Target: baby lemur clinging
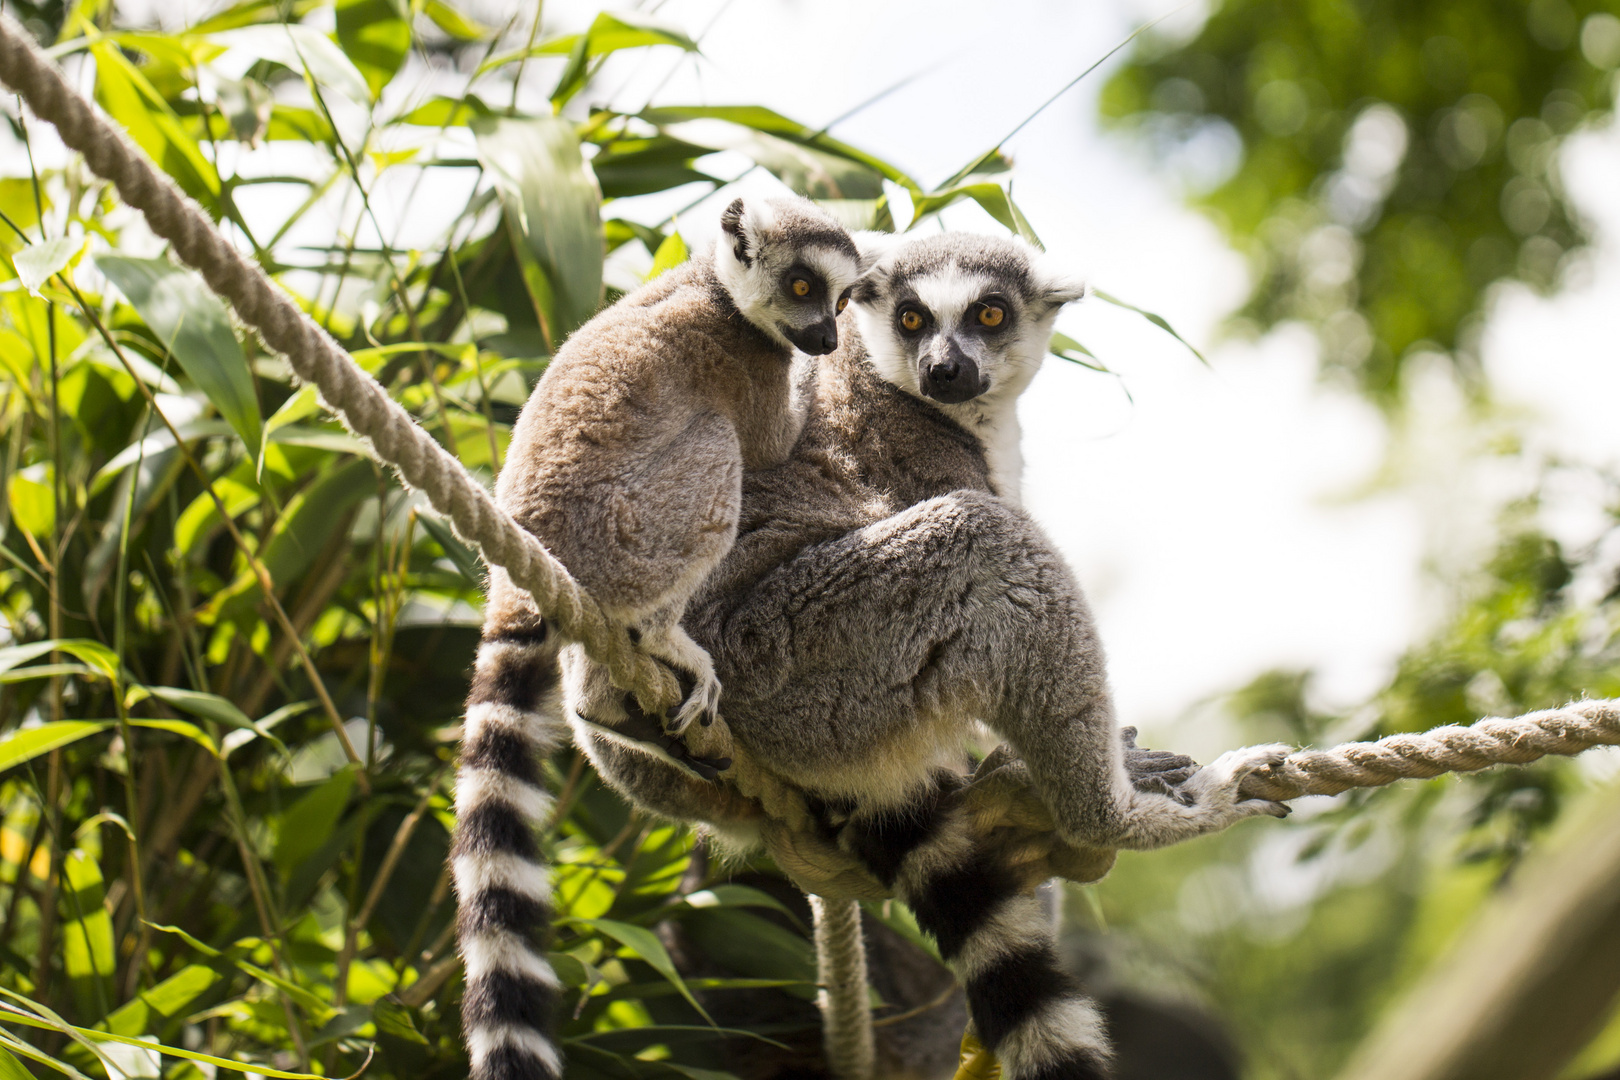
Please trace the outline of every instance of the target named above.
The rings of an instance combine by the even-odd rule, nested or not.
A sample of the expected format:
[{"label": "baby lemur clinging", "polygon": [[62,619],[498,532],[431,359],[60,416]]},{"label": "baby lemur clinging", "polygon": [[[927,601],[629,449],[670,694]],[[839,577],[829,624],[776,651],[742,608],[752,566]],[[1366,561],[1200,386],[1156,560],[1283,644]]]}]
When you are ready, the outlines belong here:
[{"label": "baby lemur clinging", "polygon": [[[1254,768],[1280,760],[1284,748],[1265,747],[1227,754],[1168,792],[1138,790],[1128,776],[1095,627],[1071,572],[1040,529],[1016,505],[1020,466],[1015,405],[1045,354],[1056,312],[1084,292],[1021,241],[945,234],[900,244],[860,281],[838,351],[815,368],[805,429],[789,461],[747,477],[737,544],[689,605],[685,625],[711,653],[726,690],[723,707],[740,761],[787,779],[810,796],[826,832],[906,901],[962,979],[978,1036],[997,1053],[1010,1080],[1106,1077],[1108,1045],[1096,1011],[1057,967],[1050,924],[1022,876],[975,842],[961,805],[955,766],[977,722],[986,723],[1022,757],[1064,840],[1082,848],[1152,848],[1220,829],[1250,815],[1282,813],[1277,804],[1239,799],[1238,782]],[[581,730],[577,733],[609,780],[651,810],[743,832],[706,784]]]},{"label": "baby lemur clinging", "polygon": [[[789,374],[795,348],[819,356],[836,347],[836,320],[861,269],[857,249],[846,231],[807,200],[735,200],[722,215],[722,235],[712,256],[698,256],[610,306],[574,333],[557,352],[520,415],[497,487],[498,503],[558,557],[610,617],[632,626],[639,648],[671,667],[692,688],[668,728],[674,733],[714,718],[721,691],[710,658],[679,625],[687,600],[734,542],[744,471],[779,463],[791,449],[803,419],[793,408]],[[465,967],[464,1027],[475,1080],[539,1080],[561,1076],[561,1057],[549,1033],[557,986],[540,941],[549,922],[550,885],[533,830],[551,813],[539,765],[565,732],[558,698],[560,649],[530,597],[497,568],[490,575],[484,630],[464,723],[452,863],[459,904],[458,940]]]}]

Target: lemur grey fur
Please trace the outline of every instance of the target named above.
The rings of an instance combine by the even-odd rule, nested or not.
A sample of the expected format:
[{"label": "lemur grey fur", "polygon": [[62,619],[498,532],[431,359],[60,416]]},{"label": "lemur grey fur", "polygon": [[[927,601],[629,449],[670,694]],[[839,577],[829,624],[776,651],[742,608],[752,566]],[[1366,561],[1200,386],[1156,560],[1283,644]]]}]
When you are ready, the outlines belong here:
[{"label": "lemur grey fur", "polygon": [[[1029,883],[972,840],[953,767],[980,720],[1012,744],[1071,845],[1111,849],[1159,847],[1285,808],[1237,795],[1244,775],[1285,755],[1286,747],[1261,747],[1227,754],[1169,789],[1161,780],[1133,785],[1106,680],[1103,654],[1087,605],[1068,568],[1037,525],[1016,506],[1019,472],[1015,403],[1044,357],[1056,312],[1084,292],[1020,241],[946,234],[901,244],[860,281],[838,350],[813,371],[807,424],[789,461],[747,477],[737,544],[688,606],[686,627],[710,650],[727,690],[723,704],[735,746],[814,797],[824,830],[907,902],[964,984],[977,1033],[999,1056],[1009,1080],[1106,1077],[1108,1046],[1097,1011],[1058,967],[1052,932]],[[648,809],[744,836],[750,822],[721,803],[719,791],[582,730],[581,742],[610,781]],[[569,690],[586,709],[612,710],[612,695],[589,683]]]},{"label": "lemur grey fur", "polygon": [[[713,720],[721,691],[710,658],[679,626],[684,606],[734,542],[744,472],[778,463],[790,452],[803,418],[792,405],[790,372],[794,349],[821,356],[836,347],[836,319],[860,270],[858,251],[846,231],[808,200],[737,201],[722,214],[723,235],[712,256],[696,257],[612,305],[574,333],[557,352],[521,413],[496,490],[498,503],[554,553],[609,615],[639,631],[638,647],[670,666],[691,687],[669,731]],[[458,941],[467,976],[462,1018],[475,1080],[550,1080],[562,1074],[562,1059],[550,1033],[557,983],[541,945],[550,920],[550,885],[535,833],[552,812],[540,765],[566,732],[559,701],[559,643],[526,593],[492,568],[483,634],[464,722],[452,864],[459,904]]]}]

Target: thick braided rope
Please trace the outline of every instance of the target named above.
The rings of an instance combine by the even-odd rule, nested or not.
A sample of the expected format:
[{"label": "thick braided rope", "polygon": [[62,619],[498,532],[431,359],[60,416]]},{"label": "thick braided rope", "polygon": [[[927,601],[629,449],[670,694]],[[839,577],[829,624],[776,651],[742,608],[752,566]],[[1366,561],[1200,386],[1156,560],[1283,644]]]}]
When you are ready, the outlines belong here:
[{"label": "thick braided rope", "polygon": [[823,1018],[823,1040],[830,1073],[839,1080],[871,1080],[874,1070],[875,1048],[869,1001],[867,969],[859,903],[852,899],[829,899],[814,894],[809,898],[812,907],[820,989],[817,1002]]},{"label": "thick braided rope", "polygon": [[591,657],[607,667],[616,685],[635,691],[644,709],[658,715],[680,698],[674,677],[653,659],[633,649],[625,628],[610,621],[560,562],[497,506],[486,490],[250,260],[229,244],[198,205],[188,198],[68,83],[11,16],[0,14],[0,79],[19,92],[36,115],[54,125],[66,145],[80,153],[94,173],[114,183],[125,202],[143,212],[154,232],[169,241],[181,259],[201,272],[213,290],[229,301],[244,321],[258,330],[268,347],[286,356],[300,379],[316,385],[322,397],[354,433],[369,440],[382,460],[393,466],[406,483],[423,492],[463,539],[477,546],[488,563],[504,568],[515,583],[533,594],[541,611],[567,639],[582,643]]},{"label": "thick braided rope", "polygon": [[1307,795],[1334,795],[1353,788],[1379,787],[1401,779],[1427,779],[1451,772],[1472,772],[1500,764],[1527,764],[1548,755],[1572,756],[1597,745],[1620,745],[1620,699],[1578,701],[1561,708],[1530,713],[1513,719],[1486,718],[1468,726],[1444,726],[1422,733],[1392,735],[1374,742],[1348,743],[1324,751],[1304,750],[1291,755],[1280,765],[1251,774],[1239,789],[1244,797],[1284,801]]}]

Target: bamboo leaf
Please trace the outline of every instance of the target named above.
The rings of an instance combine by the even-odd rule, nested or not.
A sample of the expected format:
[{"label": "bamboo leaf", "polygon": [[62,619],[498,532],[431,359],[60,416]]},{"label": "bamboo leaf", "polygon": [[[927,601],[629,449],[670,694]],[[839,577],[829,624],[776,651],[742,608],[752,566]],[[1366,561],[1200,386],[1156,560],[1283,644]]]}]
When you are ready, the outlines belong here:
[{"label": "bamboo leaf", "polygon": [[1161,316],[1133,305],[1099,289],[1093,289],[1094,293],[1099,299],[1138,314],[1160,328],[1173,337],[1197,357],[1206,367],[1209,363],[1202,353],[1185,340],[1171,325],[1166,319]]},{"label": "bamboo leaf", "polygon": [[140,259],[127,256],[105,255],[96,257],[96,266],[117,286],[187,374],[238,433],[251,454],[260,448],[262,423],[252,374],[223,304],[198,275],[159,259]]},{"label": "bamboo leaf", "polygon": [[678,232],[672,231],[660,244],[655,252],[652,267],[647,276],[647,280],[651,280],[686,261],[689,256],[688,249]]},{"label": "bamboo leaf", "polygon": [[0,741],[0,771],[14,767],[59,747],[68,745],[92,734],[107,730],[117,723],[112,720],[94,721],[63,721],[51,722],[13,732]]},{"label": "bamboo leaf", "polygon": [[8,479],[7,494],[12,521],[37,539],[51,537],[55,527],[55,516],[54,465],[48,462],[40,462],[14,472]]},{"label": "bamboo leaf", "polygon": [[272,859],[284,877],[289,875],[305,860],[323,845],[347,806],[355,781],[353,767],[339,770],[299,800],[283,814],[277,830],[277,837]]},{"label": "bamboo leaf", "polygon": [[892,164],[764,107],[744,105],[717,106],[661,106],[644,110],[638,116],[649,123],[659,126],[703,119],[719,120],[761,132],[865,166],[883,177],[912,190],[920,191],[921,187],[913,178]]},{"label": "bamboo leaf", "polygon": [[211,41],[226,48],[239,48],[256,58],[280,64],[307,77],[324,88],[331,88],[360,105],[369,106],[371,99],[368,80],[337,44],[314,28],[296,23],[269,23],[226,30],[209,35]]},{"label": "bamboo leaf", "polygon": [[33,1076],[11,1052],[3,1047],[0,1047],[0,1080],[34,1080]]},{"label": "bamboo leaf", "polygon": [[654,933],[648,929],[615,920],[600,918],[576,918],[561,921],[589,927],[618,942],[651,966],[675,987],[700,1015],[712,1025],[713,1021],[692,994],[676,969],[667,951]]},{"label": "bamboo leaf", "polygon": [[[590,73],[589,62],[621,49],[660,45],[672,45],[688,52],[697,52],[698,44],[674,24],[647,14],[624,12],[602,12],[597,15],[588,31],[581,37],[570,42],[570,60],[550,98],[554,106],[560,107],[572,99],[585,84]],[[550,44],[554,49],[569,39],[558,39]]]},{"label": "bamboo leaf", "polygon": [[1049,352],[1053,355],[1065,360],[1102,373],[1111,373],[1109,369],[1097,358],[1093,352],[1076,340],[1061,333],[1053,332],[1048,346]]},{"label": "bamboo leaf", "polygon": [[85,237],[62,237],[30,245],[13,256],[13,263],[19,279],[33,296],[41,297],[40,289],[51,277],[65,269],[85,246]]},{"label": "bamboo leaf", "polygon": [[556,116],[523,119],[483,118],[473,123],[480,161],[495,180],[527,288],[551,349],[595,313],[602,300],[602,271],[605,249],[600,213],[601,194],[594,176],[581,155],[579,140],[572,125]]},{"label": "bamboo leaf", "polygon": [[343,52],[354,64],[366,80],[370,100],[375,100],[399,70],[410,48],[411,31],[406,12],[396,0],[338,0],[335,6],[337,38]]},{"label": "bamboo leaf", "polygon": [[453,38],[462,41],[486,41],[492,36],[493,31],[442,0],[427,0],[421,6],[422,12],[438,27]]},{"label": "bamboo leaf", "polygon": [[418,514],[417,520],[442,549],[468,583],[476,586],[481,585],[484,579],[483,566],[476,552],[456,538],[449,527],[431,513]]},{"label": "bamboo leaf", "polygon": [[6,672],[28,661],[51,652],[65,652],[76,657],[109,679],[115,678],[118,671],[117,656],[112,650],[98,642],[88,639],[48,639],[41,641],[0,648],[0,673]]}]

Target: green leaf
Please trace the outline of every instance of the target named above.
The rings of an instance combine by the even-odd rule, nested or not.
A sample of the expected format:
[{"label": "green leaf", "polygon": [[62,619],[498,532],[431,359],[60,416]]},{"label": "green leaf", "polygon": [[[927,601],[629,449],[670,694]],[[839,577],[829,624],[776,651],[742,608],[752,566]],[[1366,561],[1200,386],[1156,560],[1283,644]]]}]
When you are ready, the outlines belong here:
[{"label": "green leaf", "polygon": [[660,127],[691,120],[710,119],[719,120],[757,131],[865,166],[883,177],[914,191],[920,191],[921,187],[914,179],[894,165],[766,108],[758,106],[723,105],[719,106],[661,106],[644,110],[639,115],[641,119]]},{"label": "green leaf", "polygon": [[[123,470],[143,459],[150,459],[175,446],[174,435],[165,428],[127,446],[107,462],[93,477],[90,484],[90,494],[99,495]],[[199,420],[179,427],[178,431],[182,440],[187,442],[208,437],[228,436],[233,430],[227,422],[219,420]]]},{"label": "green leaf", "polygon": [[126,256],[104,255],[96,257],[96,266],[119,288],[158,338],[241,437],[250,453],[257,453],[261,442],[261,421],[253,376],[224,306],[199,275],[159,259],[142,259]]},{"label": "green leaf", "polygon": [[0,741],[0,771],[16,766],[48,752],[114,726],[115,720],[95,721],[68,721],[50,722],[11,733]]},{"label": "green leaf", "polygon": [[759,907],[774,910],[785,915],[797,925],[801,921],[791,909],[763,890],[735,883],[721,883],[710,888],[689,893],[681,899],[685,907],[696,910],[705,910],[719,908]]},{"label": "green leaf", "polygon": [[491,111],[477,95],[470,95],[460,98],[434,98],[395,119],[390,123],[439,128],[468,125],[474,118],[489,115]]},{"label": "green leaf", "polygon": [[65,269],[85,245],[85,237],[62,237],[30,245],[13,256],[13,262],[19,279],[33,296],[41,297],[40,289],[51,277]]},{"label": "green leaf", "polygon": [[163,731],[179,735],[196,743],[212,754],[218,756],[218,749],[209,735],[195,725],[185,721],[162,719],[133,719],[128,722],[132,727]]},{"label": "green leaf", "polygon": [[695,159],[715,152],[719,148],[696,144],[664,133],[642,138],[625,136],[616,130],[601,143],[601,151],[590,161],[605,198],[619,198],[661,191],[692,182],[706,182],[718,185],[720,181],[694,168]]},{"label": "green leaf", "polygon": [[65,652],[76,657],[109,679],[115,678],[119,667],[116,654],[112,650],[98,642],[88,639],[48,639],[41,641],[0,648],[0,672],[8,671],[19,665],[51,652]]},{"label": "green leaf", "polygon": [[605,919],[571,918],[561,921],[590,927],[618,942],[648,964],[673,985],[696,1011],[712,1024],[712,1019],[696,1000],[676,969],[668,953],[656,935],[648,929],[615,920]]},{"label": "green leaf", "polygon": [[[197,497],[180,515],[175,524],[173,550],[188,558],[194,556],[199,542],[208,538],[223,522],[214,499],[206,491]],[[260,493],[247,485],[226,477],[212,480],[211,487],[225,505],[227,514],[234,519],[260,503]]]},{"label": "green leaf", "polygon": [[69,979],[80,1015],[100,1017],[107,1011],[111,979],[115,972],[115,957],[111,916],[105,904],[105,885],[99,864],[81,848],[67,853],[62,864],[65,890],[58,900],[63,923],[61,944],[64,970]]},{"label": "green leaf", "polygon": [[8,498],[12,521],[37,539],[48,539],[55,530],[55,517],[54,466],[48,462],[41,462],[19,470],[11,475],[7,484]]},{"label": "green leaf", "polygon": [[652,267],[647,276],[648,281],[685,262],[689,256],[688,250],[678,232],[672,231],[660,244],[654,255]]},{"label": "green leaf", "polygon": [[443,550],[463,577],[473,586],[481,586],[484,579],[483,566],[476,552],[456,538],[448,526],[431,513],[420,513],[417,519],[424,529]]},{"label": "green leaf", "polygon": [[0,1080],[34,1080],[33,1076],[10,1051],[0,1047]]},{"label": "green leaf", "polygon": [[323,845],[347,806],[355,781],[355,773],[352,767],[344,767],[300,799],[282,815],[272,859],[283,876],[287,876]]},{"label": "green leaf", "polygon": [[428,1040],[417,1030],[409,1010],[402,1005],[382,997],[371,1004],[372,1016],[379,1033],[385,1033],[406,1041],[428,1046]]},{"label": "green leaf", "polygon": [[914,229],[926,218],[965,198],[973,200],[989,213],[996,221],[1037,247],[1041,246],[1038,238],[1022,213],[1013,202],[1006,189],[994,182],[981,182],[958,186],[925,195],[914,196],[913,205],[914,217],[907,230]]},{"label": "green leaf", "polygon": [[109,1014],[104,1023],[107,1030],[119,1035],[132,1035],[151,1030],[160,1022],[180,1015],[183,1010],[220,980],[220,974],[208,966],[190,963],[175,974]]},{"label": "green leaf", "polygon": [[596,313],[602,298],[602,269],[605,251],[600,212],[601,195],[592,171],[583,159],[574,126],[559,118],[543,116],[525,119],[481,118],[472,125],[481,162],[494,179],[528,290],[548,342],[553,349],[570,333]]},{"label": "green leaf", "polygon": [[396,0],[336,0],[336,31],[339,44],[367,81],[371,100],[375,100],[399,70],[410,48],[411,31],[406,12]]},{"label": "green leaf", "polygon": [[163,97],[127,59],[116,43],[104,40],[89,48],[96,61],[96,98],[119,127],[191,196],[208,207],[217,205],[220,186],[218,174]]},{"label": "green leaf", "polygon": [[423,13],[438,27],[453,38],[462,41],[486,41],[494,34],[491,29],[472,19],[442,0],[427,0],[421,7]]},{"label": "green leaf", "polygon": [[[571,42],[570,60],[551,96],[554,106],[559,107],[571,100],[585,84],[590,74],[589,61],[622,49],[658,45],[673,45],[689,52],[697,51],[698,45],[676,25],[649,15],[627,12],[598,14],[584,37]],[[566,39],[558,39],[548,45],[557,49]]]},{"label": "green leaf", "polygon": [[1160,328],[1173,337],[1197,357],[1205,366],[1209,366],[1208,360],[1194,347],[1181,336],[1162,316],[1135,306],[1099,289],[1092,289],[1093,293],[1101,300],[1133,312],[1141,316]]},{"label": "green leaf", "polygon": [[[233,703],[218,695],[181,688],[167,687],[136,686],[131,688],[128,704],[132,705],[146,696],[151,696],[199,717],[219,723],[234,729],[245,729],[267,739],[285,753],[287,748],[273,735],[247,716]],[[164,729],[195,738],[185,729],[194,727],[177,721],[168,723],[175,725]],[[199,741],[212,749],[212,741],[204,737]]]},{"label": "green leaf", "polygon": [[[332,1008],[309,990],[240,958],[232,958],[223,951],[210,946],[177,926],[149,923],[153,929],[178,936],[194,949],[209,957],[223,959],[234,964],[239,970],[282,991],[305,1008],[320,1023],[335,1012]],[[259,944],[258,939],[245,939],[232,949],[246,947],[250,950]],[[195,1058],[195,1060],[215,1060],[210,1058]],[[266,1071],[264,1075],[278,1075]],[[165,1048],[164,1053],[172,1052]]]},{"label": "green leaf", "polygon": [[1076,340],[1061,333],[1053,332],[1047,348],[1051,354],[1060,358],[1101,373],[1112,373],[1088,348]]},{"label": "green leaf", "polygon": [[224,48],[240,48],[252,56],[283,65],[325,88],[334,89],[359,105],[370,105],[371,99],[368,80],[337,44],[314,28],[297,23],[270,23],[221,31],[211,35],[210,40]]},{"label": "green leaf", "polygon": [[755,132],[727,147],[745,154],[799,194],[815,199],[879,199],[883,194],[883,176],[874,169],[847,156],[761,132]]}]

